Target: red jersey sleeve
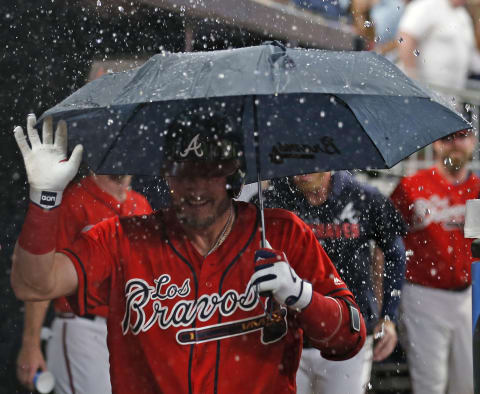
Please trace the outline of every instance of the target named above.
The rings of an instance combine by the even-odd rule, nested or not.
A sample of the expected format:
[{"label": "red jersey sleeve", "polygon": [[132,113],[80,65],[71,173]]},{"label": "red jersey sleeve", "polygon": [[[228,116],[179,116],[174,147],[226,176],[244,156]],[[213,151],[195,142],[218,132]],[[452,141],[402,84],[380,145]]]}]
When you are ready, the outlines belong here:
[{"label": "red jersey sleeve", "polygon": [[98,224],[88,231],[81,234],[71,246],[59,251],[68,256],[74,265],[78,278],[78,289],[75,295],[68,297],[68,301],[70,305],[76,313],[82,315],[94,311],[96,307],[103,305],[108,305],[108,300],[110,292],[112,277],[112,272],[119,273],[120,269],[116,265],[119,260],[115,257],[118,255],[119,233],[121,230],[118,217],[115,217]]},{"label": "red jersey sleeve", "polygon": [[400,181],[400,182],[396,187],[393,192],[390,198],[395,206],[401,213],[404,219],[408,226],[412,226],[412,209],[409,208],[411,201],[408,195],[408,185],[405,178]]},{"label": "red jersey sleeve", "polygon": [[[310,305],[297,315],[298,322],[313,345],[320,350],[325,358],[335,360],[347,359],[353,357],[361,348],[365,342],[366,332],[365,324],[353,295],[340,277],[332,262],[316,238],[310,227],[293,214],[282,210],[276,210],[277,224],[274,219],[271,224],[275,231],[271,244],[273,248],[285,252],[290,265],[301,278],[313,284],[313,296]],[[352,321],[352,308],[356,309],[356,322]]]}]

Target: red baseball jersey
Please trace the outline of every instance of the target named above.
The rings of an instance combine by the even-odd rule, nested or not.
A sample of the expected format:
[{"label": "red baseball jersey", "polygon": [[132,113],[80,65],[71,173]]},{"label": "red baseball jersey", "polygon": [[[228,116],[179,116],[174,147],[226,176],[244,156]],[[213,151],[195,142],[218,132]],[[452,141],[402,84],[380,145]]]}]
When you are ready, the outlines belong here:
[{"label": "red baseball jersey", "polygon": [[[79,313],[87,313],[103,305],[109,305],[108,336],[113,393],[292,393],[296,391],[295,374],[298,366],[302,343],[302,331],[299,327],[297,315],[282,307],[271,320],[266,318],[263,297],[259,299],[249,281],[254,271],[254,253],[260,246],[261,237],[259,216],[256,206],[238,201],[235,205],[237,219],[229,236],[219,248],[206,257],[202,257],[189,241],[171,211],[157,212],[146,217],[115,218],[101,223],[80,237],[70,250],[62,250],[73,262],[79,278],[78,290],[71,302]],[[265,212],[266,238],[274,249],[284,251],[291,265],[298,275],[312,283],[315,291],[325,295],[352,296],[308,226],[291,212],[268,208]]]},{"label": "red baseball jersey", "polygon": [[411,282],[426,286],[443,289],[461,289],[471,284],[471,246],[472,240],[464,238],[465,205],[467,200],[478,198],[480,190],[480,179],[472,173],[464,183],[456,185],[450,183],[434,168],[421,170],[412,176],[403,178],[397,186],[391,197],[394,203],[403,215],[409,227],[409,231],[405,239],[406,250],[410,250],[414,253],[407,258],[406,279]]},{"label": "red baseball jersey", "polygon": [[[128,189],[125,201],[121,203],[112,196],[99,188],[92,177],[87,177],[70,185],[65,191],[63,196],[62,203],[59,207],[60,212],[57,235],[57,250],[63,249],[69,246],[79,235],[82,231],[86,231],[94,225],[99,222],[115,216],[126,216],[147,214],[152,212],[150,205],[146,199],[140,194]],[[64,297],[55,300],[55,309],[60,312],[70,312],[72,311]],[[99,306],[89,313],[106,317],[108,310],[105,305]]]}]

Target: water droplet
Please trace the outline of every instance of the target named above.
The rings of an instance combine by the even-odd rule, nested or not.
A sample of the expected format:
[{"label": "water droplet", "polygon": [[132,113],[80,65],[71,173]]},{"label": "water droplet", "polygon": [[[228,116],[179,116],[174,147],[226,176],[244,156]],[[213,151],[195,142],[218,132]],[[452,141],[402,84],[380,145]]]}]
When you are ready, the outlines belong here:
[{"label": "water droplet", "polygon": [[225,77],[226,76],[222,73],[221,72],[218,76],[219,79],[224,79]]},{"label": "water droplet", "polygon": [[401,290],[395,289],[391,291],[391,296],[394,297],[400,297],[401,295]]},{"label": "water droplet", "polygon": [[413,52],[414,56],[419,56],[420,55],[420,51],[417,49],[416,48]]},{"label": "water droplet", "polygon": [[371,27],[373,24],[371,21],[366,20],[364,23],[364,27],[367,28]]},{"label": "water droplet", "polygon": [[399,37],[398,42],[401,43],[404,41],[403,37]]}]

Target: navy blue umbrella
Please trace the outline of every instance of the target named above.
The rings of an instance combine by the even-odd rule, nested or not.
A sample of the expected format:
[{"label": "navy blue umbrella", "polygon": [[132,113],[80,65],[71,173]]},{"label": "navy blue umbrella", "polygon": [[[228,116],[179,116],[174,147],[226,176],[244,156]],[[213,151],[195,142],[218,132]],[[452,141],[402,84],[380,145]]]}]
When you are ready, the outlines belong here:
[{"label": "navy blue umbrella", "polygon": [[160,175],[162,169],[164,136],[170,121],[180,112],[202,105],[234,114],[242,128],[247,166],[247,182],[328,170],[389,168],[416,151],[442,137],[470,126],[465,120],[407,77],[386,59],[372,52],[339,52],[285,47],[276,42],[256,46],[221,51],[159,54],[149,59],[141,68],[106,75],[89,83],[43,114],[42,118],[52,116],[55,120],[64,119],[69,127],[69,147],[81,142],[86,149],[85,159],[93,172],[112,174]]},{"label": "navy blue umbrella", "polygon": [[407,77],[386,59],[372,52],[339,52],[285,47],[276,41],[258,46],[209,52],[177,53],[164,53],[154,56],[139,68],[119,73],[108,74],[89,83],[43,114],[39,121],[50,115],[55,120],[64,119],[69,127],[69,147],[81,143],[86,148],[84,158],[91,169],[99,174],[161,175],[164,158],[164,137],[170,123],[178,113],[201,106],[227,112],[239,121],[247,167],[247,182],[321,171],[348,169],[374,169],[389,168],[423,147],[451,133],[471,127],[461,117]]}]

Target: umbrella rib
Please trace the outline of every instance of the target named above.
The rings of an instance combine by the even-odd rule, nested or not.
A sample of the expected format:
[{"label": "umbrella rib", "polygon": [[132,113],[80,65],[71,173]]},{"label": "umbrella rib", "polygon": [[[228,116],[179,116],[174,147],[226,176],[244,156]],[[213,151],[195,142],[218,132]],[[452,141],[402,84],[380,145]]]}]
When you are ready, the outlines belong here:
[{"label": "umbrella rib", "polygon": [[[364,133],[370,140],[371,141],[373,146],[389,169],[390,168],[392,167],[388,165],[388,164],[384,155],[380,149],[377,146],[374,139],[370,136],[369,132],[365,129],[364,125],[360,122],[358,122]],[[342,102],[345,107],[350,111],[355,118],[357,118],[357,116],[353,110],[348,104],[341,96],[342,95],[337,95],[331,94],[333,95],[330,95],[335,97]]]},{"label": "umbrella rib", "polygon": [[116,137],[115,138],[112,142],[106,153],[99,164],[96,169],[97,170],[103,166],[106,160],[110,153],[113,149],[117,142],[119,138],[123,133],[122,132],[132,118],[145,104],[146,103],[139,103],[124,122],[123,126],[121,128],[118,132]]},{"label": "umbrella rib", "polygon": [[[204,71],[208,66],[206,62],[204,61],[200,70],[197,74],[196,72],[195,80],[190,90],[190,96],[194,98],[194,93],[196,89],[197,84],[201,77],[205,74]],[[204,92],[204,96],[207,98],[209,97],[209,93],[211,85],[212,76],[211,73],[208,73],[209,77],[208,78],[207,90]]]}]

